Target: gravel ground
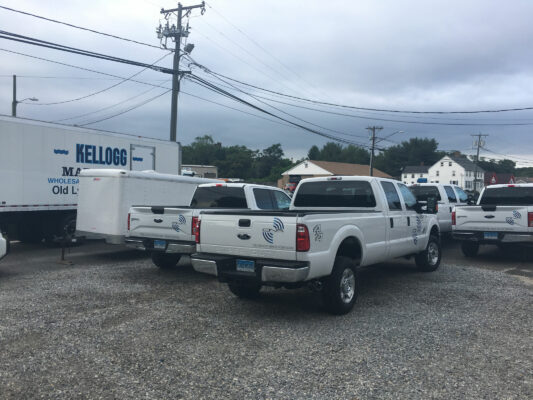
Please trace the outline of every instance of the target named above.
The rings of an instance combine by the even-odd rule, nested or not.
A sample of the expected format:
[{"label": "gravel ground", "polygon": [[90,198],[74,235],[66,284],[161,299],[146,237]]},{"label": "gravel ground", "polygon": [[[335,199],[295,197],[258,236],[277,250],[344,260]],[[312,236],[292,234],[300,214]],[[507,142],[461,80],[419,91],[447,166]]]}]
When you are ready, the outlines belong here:
[{"label": "gravel ground", "polygon": [[49,252],[15,260],[22,265],[20,273],[13,272],[13,264],[2,271],[9,258],[0,262],[0,398],[20,398],[160,399],[164,398],[391,399],[533,399],[533,286],[523,279],[503,272],[470,267],[454,262],[445,262],[437,272],[426,274],[415,271],[410,263],[403,261],[366,270],[361,274],[362,290],[355,309],[346,316],[336,317],[324,313],[318,296],[306,290],[291,291],[267,289],[258,301],[240,301],[214,278],[196,273],[185,263],[173,271],[160,271],[147,259],[139,259],[136,253],[125,251],[114,254],[104,253],[77,259],[74,266],[57,265]]}]

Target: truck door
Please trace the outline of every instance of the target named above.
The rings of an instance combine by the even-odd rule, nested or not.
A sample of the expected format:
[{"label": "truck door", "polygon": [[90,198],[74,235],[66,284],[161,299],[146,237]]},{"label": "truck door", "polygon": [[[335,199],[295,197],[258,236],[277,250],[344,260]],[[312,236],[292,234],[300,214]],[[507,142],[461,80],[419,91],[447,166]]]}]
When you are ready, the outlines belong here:
[{"label": "truck door", "polygon": [[393,183],[385,181],[380,182],[386,197],[388,205],[387,228],[388,257],[395,257],[405,254],[402,252],[404,249],[405,233],[407,220],[404,215],[400,198],[398,192]]},{"label": "truck door", "polygon": [[425,215],[416,213],[416,206],[417,202],[416,198],[407,186],[400,183],[397,184],[405,207],[404,217],[406,221],[404,233],[404,239],[402,249],[403,253],[399,255],[411,254],[418,251],[422,248],[422,238],[425,234],[424,230],[426,227]]},{"label": "truck door", "polygon": [[155,170],[155,147],[151,146],[147,146],[134,144],[130,144],[130,170],[136,171],[151,170]]}]

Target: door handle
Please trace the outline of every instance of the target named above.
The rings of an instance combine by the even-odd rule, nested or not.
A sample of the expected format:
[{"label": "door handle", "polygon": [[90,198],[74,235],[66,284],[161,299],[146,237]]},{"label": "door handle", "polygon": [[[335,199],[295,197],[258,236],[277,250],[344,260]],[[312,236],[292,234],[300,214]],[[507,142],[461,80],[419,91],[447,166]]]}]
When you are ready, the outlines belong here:
[{"label": "door handle", "polygon": [[410,218],[408,215],[407,220],[407,226],[410,226]]},{"label": "door handle", "polygon": [[393,218],[390,218],[390,227],[393,228],[394,226],[394,222]]},{"label": "door handle", "polygon": [[238,222],[239,227],[250,227],[251,225],[251,220],[249,219],[239,219],[239,224]]},{"label": "door handle", "polygon": [[156,223],[160,223],[164,221],[161,219],[154,219],[155,224]]}]

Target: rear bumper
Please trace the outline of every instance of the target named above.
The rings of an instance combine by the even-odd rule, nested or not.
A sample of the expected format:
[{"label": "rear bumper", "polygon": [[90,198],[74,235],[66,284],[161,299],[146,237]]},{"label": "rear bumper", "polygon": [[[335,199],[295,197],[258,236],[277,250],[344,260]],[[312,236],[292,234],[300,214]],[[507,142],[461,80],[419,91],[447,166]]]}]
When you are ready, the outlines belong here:
[{"label": "rear bumper", "polygon": [[154,249],[154,241],[159,239],[144,238],[138,237],[126,237],[125,242],[126,246],[137,249],[147,251],[154,251],[167,253],[184,254],[191,254],[195,252],[196,248],[196,243],[188,241],[175,241],[164,239],[160,239],[166,241],[166,247],[163,249]]},{"label": "rear bumper", "polygon": [[196,253],[190,256],[193,267],[196,271],[218,276],[220,282],[238,281],[242,281],[266,284],[287,283],[295,283],[304,282],[308,277],[310,268],[308,262],[298,262],[264,259],[253,259],[255,266],[255,272],[249,272],[237,271],[236,266],[236,260],[245,257],[225,256],[201,253]]},{"label": "rear bumper", "polygon": [[454,239],[464,241],[471,241],[483,244],[513,243],[528,244],[533,244],[533,233],[525,232],[497,232],[498,237],[494,239],[485,239],[484,232],[480,231],[453,231],[452,235]]}]

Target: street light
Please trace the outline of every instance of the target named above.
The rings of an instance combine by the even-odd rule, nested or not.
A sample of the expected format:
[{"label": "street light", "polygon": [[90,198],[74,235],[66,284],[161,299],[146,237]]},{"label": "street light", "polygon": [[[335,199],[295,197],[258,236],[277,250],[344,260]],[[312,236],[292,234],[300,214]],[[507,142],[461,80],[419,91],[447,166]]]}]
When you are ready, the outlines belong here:
[{"label": "street light", "polygon": [[38,99],[34,97],[29,97],[22,100],[16,100],[16,75],[13,75],[13,91],[12,110],[12,116],[16,118],[16,112],[17,104],[21,103],[27,100],[34,101],[38,101]]}]

